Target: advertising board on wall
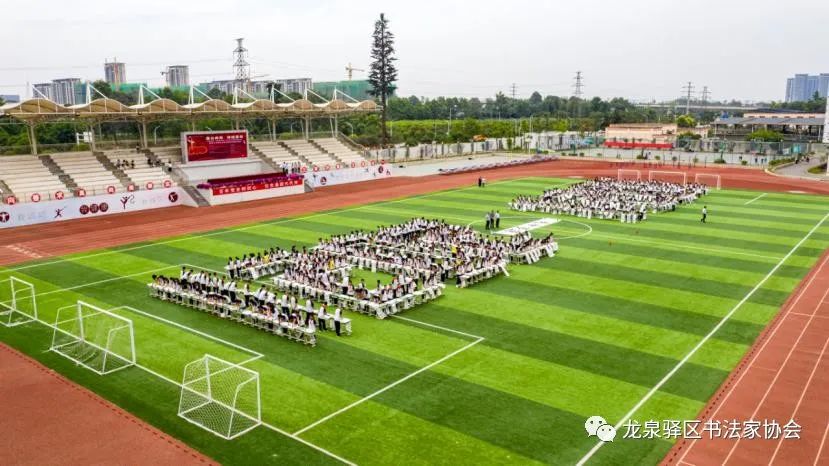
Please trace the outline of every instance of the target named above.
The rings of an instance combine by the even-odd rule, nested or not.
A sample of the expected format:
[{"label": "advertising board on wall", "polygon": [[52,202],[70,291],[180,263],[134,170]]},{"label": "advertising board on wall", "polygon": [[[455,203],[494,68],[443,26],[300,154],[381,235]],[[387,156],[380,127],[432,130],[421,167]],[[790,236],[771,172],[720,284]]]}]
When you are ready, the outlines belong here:
[{"label": "advertising board on wall", "polygon": [[6,228],[82,218],[89,218],[114,214],[182,205],[188,196],[181,188],[174,188],[146,190],[105,195],[81,197],[67,197],[61,200],[21,203],[10,205],[0,204],[0,228]]},{"label": "advertising board on wall", "polygon": [[393,176],[392,169],[389,164],[381,163],[364,166],[360,166],[353,168],[335,168],[327,170],[309,171],[304,175],[312,187],[320,187],[351,183],[367,181],[386,178]]},{"label": "advertising board on wall", "polygon": [[182,158],[184,163],[228,161],[239,161],[248,157],[248,130],[230,130],[228,131],[209,131],[187,132],[181,133]]}]

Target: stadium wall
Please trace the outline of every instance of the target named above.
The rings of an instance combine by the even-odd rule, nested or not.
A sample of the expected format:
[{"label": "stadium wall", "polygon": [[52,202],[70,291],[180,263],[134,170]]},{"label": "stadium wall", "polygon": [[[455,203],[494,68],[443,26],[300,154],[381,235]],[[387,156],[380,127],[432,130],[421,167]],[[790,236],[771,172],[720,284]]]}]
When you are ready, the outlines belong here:
[{"label": "stadium wall", "polygon": [[175,187],[170,188],[119,193],[114,194],[83,197],[75,197],[58,200],[25,203],[10,205],[0,205],[0,228],[7,228],[83,218],[89,218],[135,211],[163,208],[182,205],[195,205],[195,203],[183,189]]},{"label": "stadium wall", "polygon": [[315,188],[343,184],[367,181],[386,178],[394,176],[391,166],[387,164],[382,163],[365,167],[329,170],[324,170],[309,172],[305,173],[305,178],[310,185]]}]

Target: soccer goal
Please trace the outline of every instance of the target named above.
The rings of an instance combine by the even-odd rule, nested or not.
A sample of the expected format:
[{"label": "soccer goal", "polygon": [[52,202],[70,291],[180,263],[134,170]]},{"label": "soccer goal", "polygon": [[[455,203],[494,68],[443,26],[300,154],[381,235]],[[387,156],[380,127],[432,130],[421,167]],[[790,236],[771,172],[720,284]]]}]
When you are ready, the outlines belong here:
[{"label": "soccer goal", "polygon": [[617,169],[617,180],[634,180],[638,181],[641,180],[641,174],[640,170],[624,169]]},{"label": "soccer goal", "polygon": [[259,373],[207,354],[204,357],[189,363],[185,366],[182,384],[178,414],[182,418],[209,431],[218,436],[228,440],[235,438],[253,429],[261,424]]},{"label": "soccer goal", "polygon": [[713,174],[699,173],[695,175],[694,182],[698,184],[706,184],[709,188],[714,187],[719,191],[721,188],[721,177],[717,174]]},{"label": "soccer goal", "polygon": [[66,306],[58,309],[53,329],[53,336],[50,350],[67,358],[101,375],[105,375],[134,365],[136,361],[133,327],[133,321],[82,301],[78,301],[75,305]]},{"label": "soccer goal", "polygon": [[33,284],[12,276],[8,278],[0,281],[0,324],[9,327],[20,325],[37,320],[37,306],[36,301],[35,288]]},{"label": "soccer goal", "polygon": [[668,171],[650,170],[648,173],[648,180],[651,181],[657,180],[658,181],[676,183],[684,185],[687,184],[687,173],[679,171]]}]

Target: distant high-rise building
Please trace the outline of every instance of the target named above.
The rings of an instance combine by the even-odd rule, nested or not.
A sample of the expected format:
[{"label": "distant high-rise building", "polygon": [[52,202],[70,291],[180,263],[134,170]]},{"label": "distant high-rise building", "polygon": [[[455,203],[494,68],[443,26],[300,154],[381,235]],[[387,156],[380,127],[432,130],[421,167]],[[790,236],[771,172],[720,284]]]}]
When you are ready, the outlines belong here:
[{"label": "distant high-rise building", "polygon": [[[292,78],[290,79],[279,79],[271,81],[277,85],[279,90],[285,94],[294,93],[304,94],[305,90],[313,88],[312,78]],[[270,81],[260,81],[257,83],[264,83],[265,87]]]},{"label": "distant high-rise building", "polygon": [[189,86],[190,83],[189,78],[189,67],[186,65],[173,65],[167,67],[165,75],[167,86],[172,88]]},{"label": "distant high-rise building", "polygon": [[205,83],[202,83],[198,86],[205,92],[209,92],[210,90],[217,89],[226,94],[232,94],[234,88],[237,83],[237,80],[218,80]]},{"label": "distant high-rise building", "polygon": [[32,97],[35,98],[45,98],[54,101],[54,90],[53,83],[49,82],[45,83],[32,84],[34,89]]},{"label": "distant high-rise building", "polygon": [[125,63],[117,62],[117,59],[113,59],[116,61],[110,62],[105,62],[105,79],[107,83],[116,85],[121,84],[127,81],[126,76]]},{"label": "distant high-rise building", "polygon": [[62,79],[57,79],[52,81],[53,95],[52,100],[59,104],[67,106],[74,105],[83,102],[83,86],[80,79],[76,78],[66,78]]},{"label": "distant high-rise building", "polygon": [[822,73],[818,75],[800,74],[795,74],[793,78],[787,78],[785,102],[790,102],[811,100],[816,92],[821,97],[826,97],[829,92],[829,73]]}]

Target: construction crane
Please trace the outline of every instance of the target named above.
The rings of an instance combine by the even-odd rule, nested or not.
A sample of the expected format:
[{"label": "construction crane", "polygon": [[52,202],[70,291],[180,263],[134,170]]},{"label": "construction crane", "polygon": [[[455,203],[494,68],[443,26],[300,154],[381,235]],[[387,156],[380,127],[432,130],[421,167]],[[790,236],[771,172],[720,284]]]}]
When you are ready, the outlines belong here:
[{"label": "construction crane", "polygon": [[347,73],[348,80],[350,81],[352,80],[353,72],[354,71],[364,72],[366,70],[362,69],[354,68],[350,62],[349,62],[345,69],[346,69]]}]

